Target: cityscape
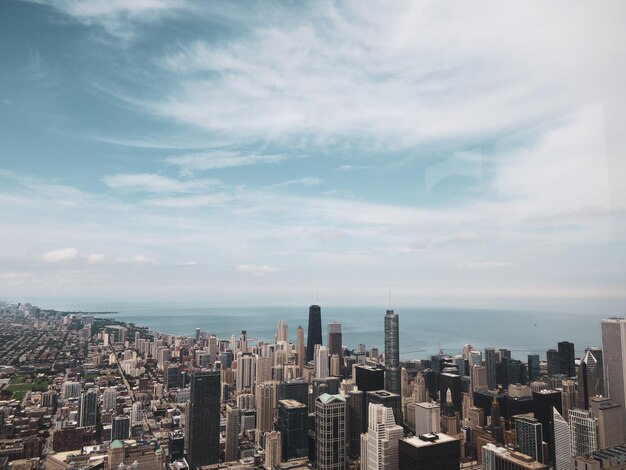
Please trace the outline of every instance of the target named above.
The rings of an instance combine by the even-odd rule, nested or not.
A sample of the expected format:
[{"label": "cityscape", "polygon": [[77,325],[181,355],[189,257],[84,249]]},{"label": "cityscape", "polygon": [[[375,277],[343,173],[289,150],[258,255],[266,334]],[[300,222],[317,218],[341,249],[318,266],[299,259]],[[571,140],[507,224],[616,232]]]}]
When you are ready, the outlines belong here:
[{"label": "cityscape", "polygon": [[276,0],[0,0],[0,470],[626,470],[626,1]]},{"label": "cityscape", "polygon": [[574,344],[564,339],[540,354],[530,354],[521,361],[506,347],[477,349],[468,344],[459,345],[460,354],[443,353],[400,361],[399,335],[402,315],[390,309],[380,315],[382,348],[362,344],[346,348],[341,322],[328,322],[322,335],[323,314],[320,305],[309,306],[307,329],[280,320],[273,339],[256,339],[245,329],[225,339],[198,328],[191,336],[177,336],[105,317],[107,313],[46,310],[28,303],[6,304],[0,308],[0,468],[39,469],[172,469],[314,469],[325,470],[352,469],[374,470],[445,469],[575,470],[622,469],[626,462],[626,397],[624,387],[626,372],[626,318],[607,318],[601,322],[602,346],[586,347],[583,356],[577,357]]}]

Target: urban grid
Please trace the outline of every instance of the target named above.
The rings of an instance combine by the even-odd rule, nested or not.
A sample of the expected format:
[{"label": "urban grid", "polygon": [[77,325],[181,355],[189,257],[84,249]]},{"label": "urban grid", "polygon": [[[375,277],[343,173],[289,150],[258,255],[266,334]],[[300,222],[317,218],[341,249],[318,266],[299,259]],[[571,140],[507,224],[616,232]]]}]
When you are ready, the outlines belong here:
[{"label": "urban grid", "polygon": [[190,337],[174,336],[92,313],[48,310],[26,303],[0,306],[0,469],[215,470],[219,469],[418,470],[480,469],[485,470],[617,470],[626,468],[626,318],[609,318],[601,321],[602,347],[587,347],[582,357],[576,358],[574,344],[565,340],[546,351],[546,361],[538,354],[529,354],[526,362],[512,358],[510,349],[490,347],[480,351],[465,343],[459,355],[447,355],[442,351],[430,357],[401,361],[399,343],[400,315],[390,309],[380,316],[385,351],[362,344],[351,350],[344,345],[341,322],[327,324],[328,338],[322,338],[322,310],[318,304],[310,306],[308,329],[281,321],[271,342],[249,337],[246,330],[225,339],[199,329]]}]

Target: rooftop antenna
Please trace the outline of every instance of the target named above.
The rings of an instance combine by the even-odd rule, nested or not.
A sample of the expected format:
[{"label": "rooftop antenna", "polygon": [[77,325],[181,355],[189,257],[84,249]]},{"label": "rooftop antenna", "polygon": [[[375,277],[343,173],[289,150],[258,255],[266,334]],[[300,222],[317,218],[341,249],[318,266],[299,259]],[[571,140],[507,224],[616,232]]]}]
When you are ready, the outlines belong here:
[{"label": "rooftop antenna", "polygon": [[316,304],[319,304],[319,290],[316,290]]},{"label": "rooftop antenna", "polygon": [[391,293],[389,289],[388,293],[389,309],[390,311],[391,309],[391,304],[392,306],[391,299]]}]

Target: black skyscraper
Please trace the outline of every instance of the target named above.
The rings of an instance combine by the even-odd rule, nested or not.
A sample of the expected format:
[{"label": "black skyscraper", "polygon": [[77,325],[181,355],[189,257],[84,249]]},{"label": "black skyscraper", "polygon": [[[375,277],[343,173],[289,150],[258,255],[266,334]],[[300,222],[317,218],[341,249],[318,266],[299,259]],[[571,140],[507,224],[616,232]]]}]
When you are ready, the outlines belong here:
[{"label": "black skyscraper", "polygon": [[188,415],[189,419],[189,435],[188,462],[191,469],[201,465],[208,465],[218,463],[219,457],[220,422],[220,371],[194,371],[191,376],[190,402]]},{"label": "black skyscraper", "polygon": [[291,399],[278,401],[276,429],[281,433],[282,449],[282,458],[286,461],[293,458],[306,457],[308,453],[308,408],[306,405]]},{"label": "black skyscraper", "polygon": [[546,354],[547,358],[547,370],[549,376],[555,375],[560,373],[560,361],[559,352],[554,349],[549,349]]},{"label": "black skyscraper", "polygon": [[398,315],[392,310],[387,310],[384,323],[385,359],[385,389],[389,391],[397,394],[401,393],[399,362],[399,322]]},{"label": "black skyscraper", "polygon": [[322,345],[321,309],[319,305],[311,305],[309,309],[309,318],[307,334],[307,339],[306,362],[313,360],[315,345],[318,344]]},{"label": "black skyscraper", "polygon": [[574,344],[570,342],[564,341],[558,343],[559,359],[560,369],[560,373],[565,375],[568,377],[572,377],[576,375],[575,361],[575,357]]}]

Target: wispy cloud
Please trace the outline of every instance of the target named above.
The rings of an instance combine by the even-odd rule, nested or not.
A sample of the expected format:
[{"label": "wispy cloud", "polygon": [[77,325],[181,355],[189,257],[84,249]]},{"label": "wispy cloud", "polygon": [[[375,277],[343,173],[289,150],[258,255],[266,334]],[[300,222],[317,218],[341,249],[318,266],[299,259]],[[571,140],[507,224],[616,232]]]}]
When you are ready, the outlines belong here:
[{"label": "wispy cloud", "polygon": [[86,265],[143,265],[154,266],[159,265],[157,261],[151,258],[141,254],[126,256],[113,256],[96,253],[89,253],[87,254],[81,253],[77,248],[71,247],[61,249],[53,250],[44,253],[37,258],[44,263],[58,264],[80,263]]},{"label": "wispy cloud", "polygon": [[61,263],[77,260],[79,256],[78,249],[69,247],[71,248],[52,250],[42,254],[41,256],[41,260],[47,263]]},{"label": "wispy cloud", "polygon": [[283,161],[288,158],[283,155],[269,155],[243,154],[236,152],[220,151],[207,152],[168,157],[164,160],[168,165],[179,166],[181,175],[190,175],[196,172],[223,168],[249,166],[259,164],[275,164]]},{"label": "wispy cloud", "polygon": [[296,179],[288,180],[283,182],[272,185],[269,187],[275,187],[296,186],[313,186],[322,184],[323,180],[319,178],[315,177],[304,177]]},{"label": "wispy cloud", "polygon": [[259,265],[244,264],[236,266],[236,271],[254,276],[261,276],[273,273],[280,271],[279,269],[268,265]]},{"label": "wispy cloud", "polygon": [[102,180],[107,186],[115,190],[134,191],[144,191],[154,193],[181,193],[195,191],[202,189],[206,189],[220,184],[220,181],[212,179],[192,180],[183,181],[156,174],[120,174],[107,176]]}]

